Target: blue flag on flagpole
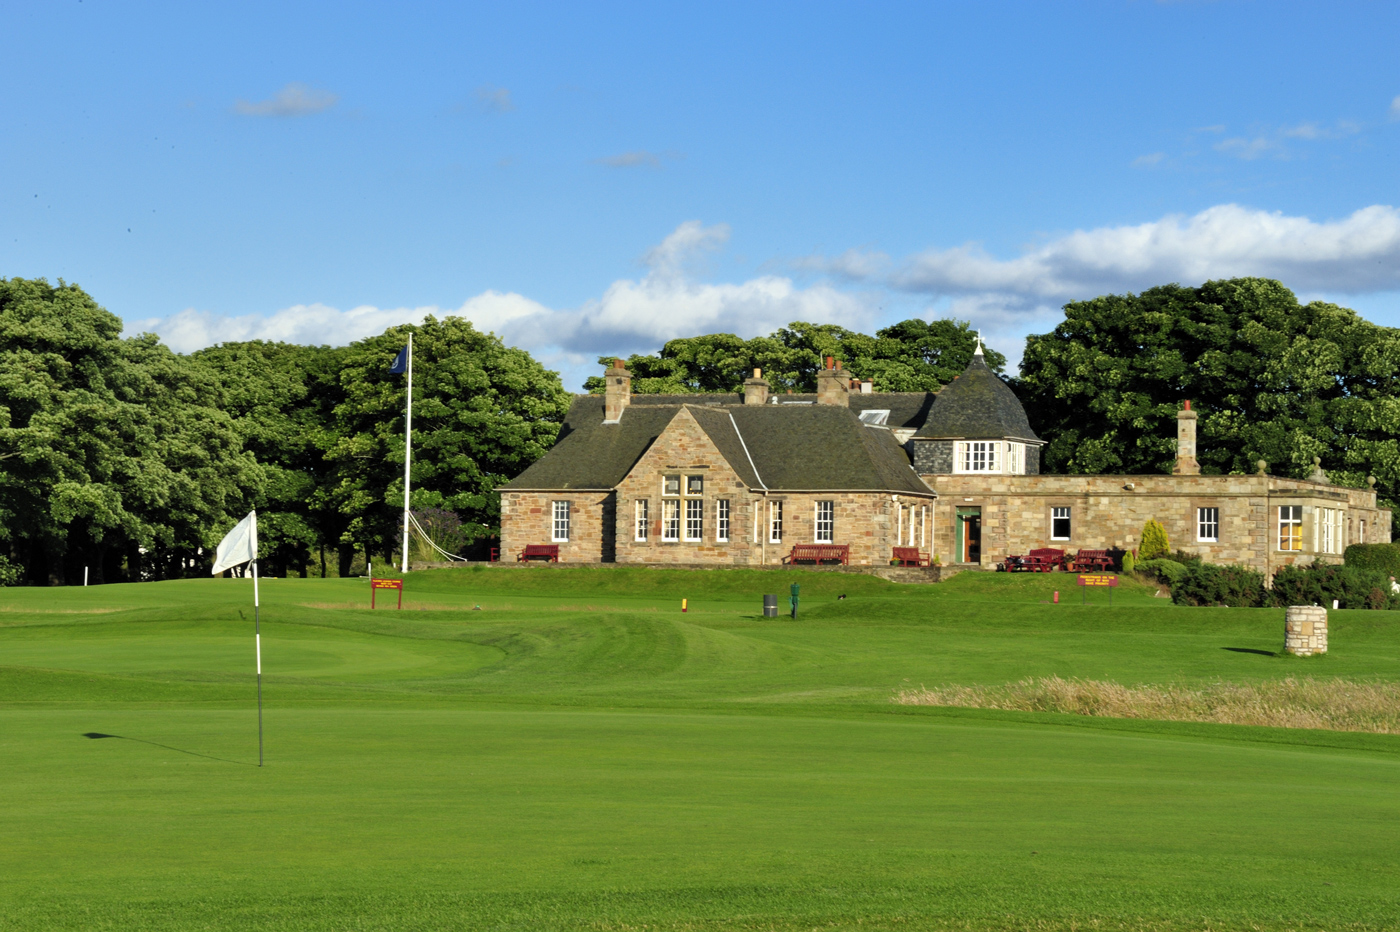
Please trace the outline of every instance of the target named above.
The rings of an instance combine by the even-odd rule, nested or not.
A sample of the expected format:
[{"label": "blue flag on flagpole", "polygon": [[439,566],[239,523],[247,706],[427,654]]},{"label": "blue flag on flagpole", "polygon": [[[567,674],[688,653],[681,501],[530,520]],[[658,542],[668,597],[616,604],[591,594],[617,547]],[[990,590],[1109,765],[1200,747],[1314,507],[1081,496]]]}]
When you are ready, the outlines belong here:
[{"label": "blue flag on flagpole", "polygon": [[392,374],[403,374],[407,372],[409,348],[406,346],[396,357],[389,371]]}]

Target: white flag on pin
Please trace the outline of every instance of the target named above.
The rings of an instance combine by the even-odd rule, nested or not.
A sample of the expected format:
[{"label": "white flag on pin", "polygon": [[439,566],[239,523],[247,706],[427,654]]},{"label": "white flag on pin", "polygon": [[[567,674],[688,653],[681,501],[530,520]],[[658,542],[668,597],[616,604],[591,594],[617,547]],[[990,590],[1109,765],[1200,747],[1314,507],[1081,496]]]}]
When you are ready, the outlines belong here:
[{"label": "white flag on pin", "polygon": [[257,525],[256,512],[253,511],[235,526],[218,545],[216,555],[211,574],[216,575],[231,567],[257,559]]}]

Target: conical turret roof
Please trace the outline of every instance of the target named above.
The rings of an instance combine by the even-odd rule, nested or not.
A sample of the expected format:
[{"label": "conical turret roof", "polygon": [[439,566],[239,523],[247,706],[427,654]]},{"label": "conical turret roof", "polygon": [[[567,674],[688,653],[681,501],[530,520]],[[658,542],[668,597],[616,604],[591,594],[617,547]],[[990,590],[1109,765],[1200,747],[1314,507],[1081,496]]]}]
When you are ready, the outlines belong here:
[{"label": "conical turret roof", "polygon": [[1043,444],[1031,428],[1022,404],[1009,387],[987,366],[979,344],[978,348],[966,370],[938,393],[924,424],[913,436],[917,439],[1004,439]]}]

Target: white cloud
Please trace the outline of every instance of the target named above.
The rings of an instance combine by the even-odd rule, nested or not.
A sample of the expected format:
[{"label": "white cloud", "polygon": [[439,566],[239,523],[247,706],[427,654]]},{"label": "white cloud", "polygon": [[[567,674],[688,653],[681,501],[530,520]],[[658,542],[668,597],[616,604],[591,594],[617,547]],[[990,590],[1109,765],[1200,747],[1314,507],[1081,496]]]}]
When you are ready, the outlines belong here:
[{"label": "white cloud", "polygon": [[485,110],[502,113],[513,111],[515,106],[509,89],[490,85],[484,85],[476,90],[475,95],[479,106]]},{"label": "white cloud", "polygon": [[1274,140],[1261,135],[1252,139],[1248,139],[1241,137],[1232,137],[1214,145],[1215,150],[1232,155],[1245,160],[1253,160],[1272,152],[1280,151],[1282,147]]},{"label": "white cloud", "polygon": [[391,325],[420,321],[427,315],[465,317],[480,329],[497,332],[507,343],[528,349],[548,364],[591,373],[593,356],[654,350],[671,338],[717,332],[733,332],[746,337],[767,333],[796,319],[838,323],[858,329],[875,321],[876,297],[821,284],[801,288],[788,278],[771,274],[736,283],[708,283],[697,280],[686,271],[696,259],[723,246],[729,236],[729,227],[690,221],[682,224],[642,258],[648,270],[641,278],[616,280],[598,297],[573,308],[552,309],[519,294],[487,291],[454,308],[426,307],[383,309],[366,305],[344,311],[321,304],[292,306],[268,315],[228,316],[190,309],[167,317],[128,322],[127,333],[155,332],[174,349],[183,353],[221,342],[259,339],[314,344],[343,344],[382,332]]},{"label": "white cloud", "polygon": [[234,105],[235,112],[248,116],[292,117],[313,114],[333,107],[338,101],[338,95],[328,91],[314,88],[301,82],[290,82],[269,99],[263,101],[251,102],[240,99]]},{"label": "white cloud", "polygon": [[1389,116],[1391,120],[1400,120],[1400,95],[1397,95],[1391,102],[1389,109]]},{"label": "white cloud", "polygon": [[634,150],[611,156],[595,159],[595,163],[614,168],[632,168],[641,167],[660,168],[665,160],[677,160],[684,157],[682,153],[671,151],[656,153],[644,150]]},{"label": "white cloud", "polygon": [[[1014,259],[996,259],[974,243],[947,250],[929,250],[897,264],[878,254],[847,255],[824,261],[825,270],[846,278],[934,296],[999,296],[1005,306],[1029,308],[1113,292],[1133,291],[1172,281],[1195,284],[1211,279],[1241,276],[1262,276],[1280,279],[1295,289],[1350,294],[1400,289],[1400,210],[1383,204],[1364,208],[1343,219],[1322,222],[1229,204],[1213,207],[1189,217],[1174,215],[1144,224],[1077,231],[1055,239]],[[871,274],[885,262],[889,270]]]},{"label": "white cloud", "polygon": [[1137,157],[1131,164],[1135,167],[1151,167],[1157,165],[1166,157],[1164,152],[1156,152]]}]

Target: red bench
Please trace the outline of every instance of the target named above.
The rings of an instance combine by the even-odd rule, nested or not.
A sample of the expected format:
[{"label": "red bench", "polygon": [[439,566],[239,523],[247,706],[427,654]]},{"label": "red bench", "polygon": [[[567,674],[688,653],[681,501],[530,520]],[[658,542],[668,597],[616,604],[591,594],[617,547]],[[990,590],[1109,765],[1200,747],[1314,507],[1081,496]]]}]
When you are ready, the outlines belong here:
[{"label": "red bench", "polygon": [[1037,548],[1024,555],[1010,555],[998,566],[1006,572],[1051,572],[1057,569],[1066,569],[1065,551],[1053,548]]},{"label": "red bench", "polygon": [[920,553],[917,547],[894,547],[892,551],[892,559],[902,566],[911,566],[922,567],[931,565],[928,557]]},{"label": "red bench", "polygon": [[800,561],[820,564],[826,562],[835,562],[844,565],[848,564],[849,556],[849,545],[821,544],[799,544],[794,546],[789,555],[783,558],[783,564],[794,564]]},{"label": "red bench", "polygon": [[549,562],[558,562],[559,556],[559,546],[552,544],[548,545],[539,544],[537,545],[527,545],[517,557],[517,562],[526,562],[536,559],[545,560]]},{"label": "red bench", "polygon": [[1101,571],[1107,571],[1113,568],[1114,560],[1108,556],[1106,550],[1093,550],[1081,549],[1071,562],[1069,569],[1075,572],[1083,572],[1088,570]]}]

